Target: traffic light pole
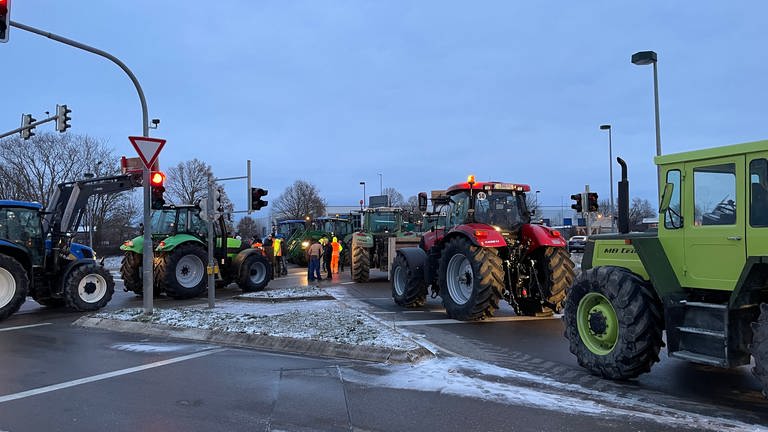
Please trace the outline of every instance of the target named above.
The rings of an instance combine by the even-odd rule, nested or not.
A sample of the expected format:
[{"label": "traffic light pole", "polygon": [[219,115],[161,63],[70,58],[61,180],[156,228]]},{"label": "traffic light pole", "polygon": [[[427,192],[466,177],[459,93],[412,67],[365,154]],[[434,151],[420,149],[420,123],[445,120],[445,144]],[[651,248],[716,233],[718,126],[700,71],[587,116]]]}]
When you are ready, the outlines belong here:
[{"label": "traffic light pole", "polygon": [[583,195],[582,200],[584,206],[584,210],[585,221],[587,236],[592,236],[591,223],[591,213],[588,208],[589,196],[589,185],[585,185],[585,191]]},{"label": "traffic light pole", "polygon": [[[206,202],[207,212],[207,222],[208,240],[208,264],[207,268],[208,286],[208,304],[209,308],[215,308],[215,274],[216,264],[214,256],[214,246],[215,238],[213,221],[214,207],[214,180],[209,178],[208,185],[208,194]],[[226,242],[226,237],[222,232],[222,242]]]},{"label": "traffic light pole", "polygon": [[[146,166],[143,172],[144,202],[143,220],[144,228],[143,236],[144,240],[143,249],[143,303],[145,315],[151,315],[153,311],[153,256],[151,232],[150,193],[150,170]],[[21,29],[100,56],[106,58],[116,64],[128,75],[135,87],[139,97],[142,111],[142,136],[149,137],[149,131],[148,110],[145,96],[136,76],[123,62],[116,57],[104,51],[70,39],[13,21],[9,21],[11,26]]]},{"label": "traffic light pole", "polygon": [[37,126],[41,125],[48,122],[57,120],[59,116],[53,116],[42,120],[36,121],[28,125],[0,134],[0,139],[4,138],[23,131],[29,129],[33,129]]}]

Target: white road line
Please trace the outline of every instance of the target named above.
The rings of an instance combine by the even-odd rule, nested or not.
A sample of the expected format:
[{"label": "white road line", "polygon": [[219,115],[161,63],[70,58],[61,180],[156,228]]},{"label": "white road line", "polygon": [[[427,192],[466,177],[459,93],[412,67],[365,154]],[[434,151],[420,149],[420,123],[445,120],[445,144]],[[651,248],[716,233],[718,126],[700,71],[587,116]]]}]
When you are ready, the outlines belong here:
[{"label": "white road line", "polygon": [[48,325],[52,324],[50,323],[41,323],[37,324],[13,327],[3,328],[0,329],[0,332],[17,330],[22,329],[36,327]]},{"label": "white road line", "polygon": [[351,282],[346,282],[341,283],[339,284],[343,285],[355,284],[357,282],[349,281]]},{"label": "white road line", "polygon": [[197,358],[206,356],[227,350],[229,348],[219,348],[200,352],[134,367],[115,371],[92,376],[30,390],[3,396],[0,396],[0,403],[6,402],[38,395],[80,385],[141,371]]},{"label": "white road line", "polygon": [[560,319],[560,316],[539,317],[519,316],[521,317],[514,316],[516,317],[501,317],[491,318],[480,321],[460,321],[452,319],[422,320],[398,321],[393,322],[395,325],[406,326],[429,325],[456,324],[478,324],[490,322],[507,322],[522,321],[545,320]]}]

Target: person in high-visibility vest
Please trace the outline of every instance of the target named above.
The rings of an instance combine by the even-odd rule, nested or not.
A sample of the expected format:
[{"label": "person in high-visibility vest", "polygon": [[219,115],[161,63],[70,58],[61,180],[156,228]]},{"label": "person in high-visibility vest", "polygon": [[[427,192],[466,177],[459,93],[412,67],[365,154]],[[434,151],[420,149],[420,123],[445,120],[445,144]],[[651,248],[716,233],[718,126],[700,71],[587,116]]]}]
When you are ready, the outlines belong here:
[{"label": "person in high-visibility vest", "polygon": [[331,264],[332,273],[336,274],[338,273],[339,257],[342,247],[338,241],[336,237],[333,237],[331,244],[332,249],[332,253]]},{"label": "person in high-visibility vest", "polygon": [[282,240],[279,236],[273,239],[273,249],[274,253],[273,266],[273,273],[274,277],[278,277],[281,275],[281,271],[282,247],[281,249]]}]

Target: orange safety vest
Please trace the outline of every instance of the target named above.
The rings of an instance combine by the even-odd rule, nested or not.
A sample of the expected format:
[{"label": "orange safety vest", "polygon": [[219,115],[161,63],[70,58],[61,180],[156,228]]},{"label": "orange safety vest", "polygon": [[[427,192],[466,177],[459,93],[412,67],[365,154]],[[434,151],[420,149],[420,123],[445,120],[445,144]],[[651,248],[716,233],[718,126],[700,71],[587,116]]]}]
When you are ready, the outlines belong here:
[{"label": "orange safety vest", "polygon": [[335,255],[339,255],[341,249],[341,245],[337,242],[333,242],[331,243],[332,249],[332,254]]}]

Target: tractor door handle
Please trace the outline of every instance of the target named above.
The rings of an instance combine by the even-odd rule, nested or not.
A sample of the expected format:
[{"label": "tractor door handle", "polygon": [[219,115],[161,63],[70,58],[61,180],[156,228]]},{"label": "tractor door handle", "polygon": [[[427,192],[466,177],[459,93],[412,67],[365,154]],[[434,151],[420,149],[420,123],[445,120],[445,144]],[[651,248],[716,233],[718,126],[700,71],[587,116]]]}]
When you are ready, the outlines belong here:
[{"label": "tractor door handle", "polygon": [[729,240],[740,241],[742,239],[741,236],[730,236],[726,238]]}]

